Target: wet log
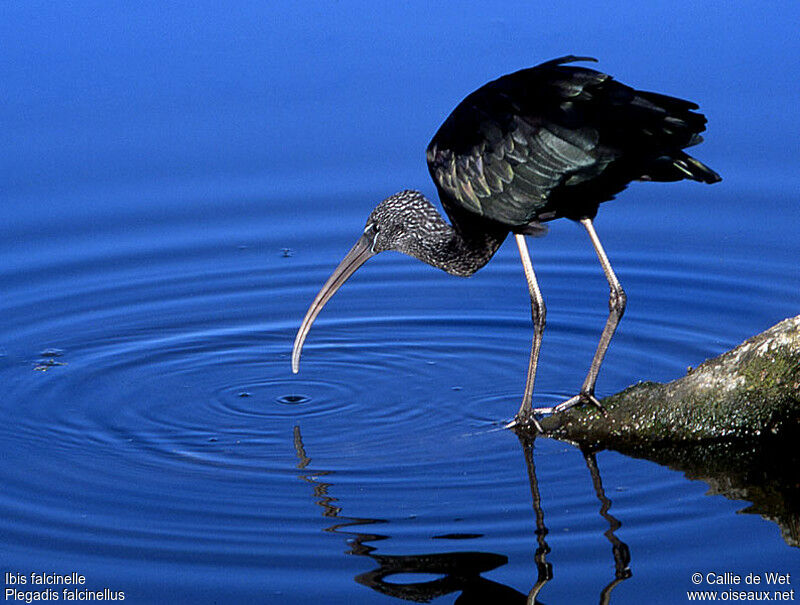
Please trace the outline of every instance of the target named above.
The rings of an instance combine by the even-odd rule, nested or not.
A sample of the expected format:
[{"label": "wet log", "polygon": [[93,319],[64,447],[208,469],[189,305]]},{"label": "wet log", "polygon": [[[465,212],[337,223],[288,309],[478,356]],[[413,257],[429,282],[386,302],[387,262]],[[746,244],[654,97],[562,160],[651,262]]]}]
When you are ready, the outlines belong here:
[{"label": "wet log", "polygon": [[668,383],[641,382],[600,401],[607,412],[605,416],[591,406],[581,406],[540,420],[546,435],[580,444],[629,452],[666,444],[686,444],[723,440],[800,437],[800,316],[787,319],[729,351],[690,370],[687,375]]},{"label": "wet log", "polygon": [[607,416],[589,406],[578,407],[540,420],[547,436],[575,443],[585,450],[612,449],[635,457],[644,458],[683,472],[689,478],[707,482],[711,493],[752,503],[741,512],[758,514],[778,525],[787,544],[800,547],[800,429],[800,316],[787,319],[729,351],[690,370],[687,375],[668,383],[641,382],[601,401]]}]

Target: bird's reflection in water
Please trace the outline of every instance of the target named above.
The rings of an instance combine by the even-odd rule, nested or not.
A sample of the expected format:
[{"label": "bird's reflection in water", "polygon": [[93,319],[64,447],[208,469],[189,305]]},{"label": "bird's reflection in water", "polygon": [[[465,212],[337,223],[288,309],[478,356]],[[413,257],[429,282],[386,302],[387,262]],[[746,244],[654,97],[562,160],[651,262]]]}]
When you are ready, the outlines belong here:
[{"label": "bird's reflection in water", "polygon": [[[609,527],[604,534],[611,544],[615,567],[614,578],[600,592],[600,605],[610,602],[611,592],[619,583],[631,577],[630,562],[630,552],[628,546],[617,537],[615,533],[622,525],[618,519],[609,513],[612,503],[605,494],[594,451],[582,450],[591,477],[596,496],[601,503],[600,514],[608,523]],[[553,577],[552,565],[546,561],[546,556],[551,551],[546,539],[548,531],[544,521],[544,515],[533,456],[534,442],[535,438],[520,434],[519,437],[527,468],[535,517],[537,546],[534,558],[538,574],[537,579],[528,596],[527,602],[534,604],[540,591]]]},{"label": "bird's reflection in water", "polygon": [[[509,586],[484,578],[482,574],[505,565],[508,561],[507,556],[494,553],[469,551],[431,554],[399,555],[379,555],[370,543],[388,539],[387,535],[357,531],[352,528],[389,523],[382,519],[348,517],[342,514],[342,508],[329,493],[332,483],[321,480],[333,472],[323,470],[300,474],[300,478],[311,485],[316,503],[321,507],[323,516],[339,521],[324,530],[349,536],[347,554],[370,557],[377,565],[376,569],[355,576],[357,582],[383,594],[414,602],[428,602],[438,597],[453,593],[460,592],[455,602],[459,605],[485,603],[539,603],[538,594],[553,577],[552,565],[545,559],[551,550],[546,540],[547,530],[533,458],[534,438],[519,436],[527,469],[535,518],[537,547],[534,558],[537,569],[537,578],[527,595]],[[600,514],[610,525],[604,535],[611,543],[615,566],[614,579],[600,591],[600,604],[608,603],[614,587],[631,576],[629,548],[614,533],[622,524],[609,513],[611,502],[605,495],[594,453],[583,452],[596,494],[601,503]],[[304,447],[299,425],[294,430],[294,444],[298,460],[297,468],[304,472],[312,462]],[[415,574],[441,576],[436,579],[416,582],[391,582],[390,578],[399,574],[408,575]]]},{"label": "bird's reflection in water", "polygon": [[546,538],[548,531],[544,521],[544,514],[541,502],[541,498],[533,458],[533,452],[535,437],[528,437],[520,435],[519,437],[522,448],[528,475],[535,518],[536,528],[535,532],[537,543],[537,547],[534,558],[538,573],[536,582],[529,593],[527,601],[532,603],[536,602],[538,594],[545,584],[553,578],[552,565],[546,561],[546,556],[550,551]]},{"label": "bird's reflection in water", "polygon": [[621,527],[621,522],[608,512],[611,507],[611,501],[605,494],[602,483],[594,452],[584,451],[584,456],[591,475],[596,495],[601,503],[600,514],[609,524],[609,528],[604,534],[612,546],[612,552],[615,564],[615,578],[601,591],[600,600],[601,605],[610,602],[611,591],[621,582],[631,577],[632,573],[629,566],[631,559],[628,546],[615,535],[615,531]]}]

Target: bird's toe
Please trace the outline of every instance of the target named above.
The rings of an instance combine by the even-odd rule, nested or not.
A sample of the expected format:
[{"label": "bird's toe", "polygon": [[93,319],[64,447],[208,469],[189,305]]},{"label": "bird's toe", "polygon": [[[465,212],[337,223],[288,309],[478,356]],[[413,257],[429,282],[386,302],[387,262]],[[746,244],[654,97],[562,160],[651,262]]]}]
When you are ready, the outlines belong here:
[{"label": "bird's toe", "polygon": [[591,405],[601,412],[605,416],[607,415],[606,411],[594,394],[582,392],[559,404],[552,408],[552,413],[559,413],[581,404],[587,404]]},{"label": "bird's toe", "polygon": [[560,413],[565,411],[581,403],[581,395],[576,395],[553,407],[552,409],[553,413]]},{"label": "bird's toe", "polygon": [[539,408],[535,408],[532,413],[526,415],[518,414],[507,424],[506,424],[504,428],[516,430],[521,430],[525,431],[535,428],[538,433],[543,433],[545,432],[535,415],[538,412]]}]

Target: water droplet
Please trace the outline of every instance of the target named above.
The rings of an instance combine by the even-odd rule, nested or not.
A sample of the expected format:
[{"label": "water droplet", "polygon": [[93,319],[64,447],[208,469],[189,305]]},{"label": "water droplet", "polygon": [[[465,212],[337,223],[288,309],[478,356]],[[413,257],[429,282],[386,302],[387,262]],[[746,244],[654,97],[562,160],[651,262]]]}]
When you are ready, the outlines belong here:
[{"label": "water droplet", "polygon": [[275,400],[279,403],[290,405],[297,405],[306,403],[310,401],[310,397],[304,395],[298,394],[282,395]]},{"label": "water droplet", "polygon": [[456,391],[460,391],[464,388],[460,386],[455,385],[457,386],[451,386],[451,390]]},{"label": "water droplet", "polygon": [[289,258],[293,256],[294,254],[293,250],[289,248],[282,248],[281,250],[283,259],[284,258]]},{"label": "water droplet", "polygon": [[238,393],[238,397],[243,398],[250,397],[253,395],[249,392],[245,391],[242,391]]}]

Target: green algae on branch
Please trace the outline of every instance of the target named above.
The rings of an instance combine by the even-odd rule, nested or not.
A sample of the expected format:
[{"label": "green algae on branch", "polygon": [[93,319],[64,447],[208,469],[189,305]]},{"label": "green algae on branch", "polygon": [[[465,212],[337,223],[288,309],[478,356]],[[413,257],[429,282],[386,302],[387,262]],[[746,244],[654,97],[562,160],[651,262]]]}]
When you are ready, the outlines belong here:
[{"label": "green algae on branch", "polygon": [[541,425],[548,436],[580,443],[621,450],[635,449],[657,443],[688,443],[719,439],[758,438],[766,436],[777,437],[800,434],[800,316],[785,320],[727,352],[703,363],[683,377],[668,383],[641,382],[601,401],[608,414],[603,415],[590,406],[577,407],[541,420]]},{"label": "green algae on branch", "polygon": [[606,417],[588,405],[540,420],[547,436],[577,443],[583,448],[612,449],[633,456],[648,459],[685,473],[687,477],[707,482],[712,493],[752,503],[741,512],[756,513],[778,525],[787,544],[800,548],[800,517],[797,504],[800,500],[800,454],[796,444],[800,438],[800,315],[784,321],[727,352],[702,364],[683,377],[668,383],[642,382],[603,400]]}]

